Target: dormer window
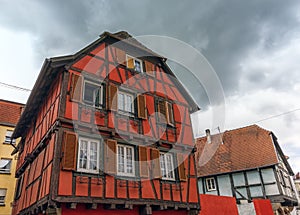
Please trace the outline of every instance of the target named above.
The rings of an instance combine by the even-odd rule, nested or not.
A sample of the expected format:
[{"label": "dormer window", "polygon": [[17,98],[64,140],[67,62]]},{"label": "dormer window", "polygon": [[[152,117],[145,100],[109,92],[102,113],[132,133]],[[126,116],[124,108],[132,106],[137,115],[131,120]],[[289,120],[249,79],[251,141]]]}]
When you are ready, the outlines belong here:
[{"label": "dormer window", "polygon": [[143,72],[143,62],[141,60],[128,55],[126,55],[127,68],[132,69],[135,71],[140,73]]}]

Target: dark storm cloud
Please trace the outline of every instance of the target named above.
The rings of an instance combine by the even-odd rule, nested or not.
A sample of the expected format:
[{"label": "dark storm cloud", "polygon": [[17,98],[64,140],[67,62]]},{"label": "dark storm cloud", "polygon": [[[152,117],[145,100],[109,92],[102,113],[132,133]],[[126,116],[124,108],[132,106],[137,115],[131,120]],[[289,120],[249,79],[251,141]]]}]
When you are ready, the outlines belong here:
[{"label": "dark storm cloud", "polygon": [[[134,35],[156,34],[170,36],[185,41],[200,50],[207,58],[218,74],[227,95],[238,90],[241,72],[240,63],[251,50],[259,45],[263,47],[262,51],[270,52],[284,46],[300,25],[296,17],[296,12],[299,5],[298,1],[260,0],[247,1],[229,0],[223,1],[219,0],[207,1],[149,1],[123,1],[119,0],[109,1],[88,0],[84,1],[65,1],[56,0],[52,1],[0,1],[0,24],[5,25],[15,31],[27,31],[36,39],[35,48],[39,59],[54,55],[67,54],[73,53],[92,41],[102,32],[106,30],[111,31],[125,30]],[[261,71],[249,75],[249,81],[261,80]]]}]

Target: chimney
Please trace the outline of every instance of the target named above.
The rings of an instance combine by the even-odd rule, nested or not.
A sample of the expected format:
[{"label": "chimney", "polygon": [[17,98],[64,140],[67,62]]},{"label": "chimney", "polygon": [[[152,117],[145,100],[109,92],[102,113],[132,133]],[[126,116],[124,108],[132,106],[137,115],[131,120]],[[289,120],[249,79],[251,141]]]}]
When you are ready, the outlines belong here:
[{"label": "chimney", "polygon": [[204,131],[206,132],[207,142],[209,145],[211,142],[211,136],[210,131],[211,130],[207,129]]}]

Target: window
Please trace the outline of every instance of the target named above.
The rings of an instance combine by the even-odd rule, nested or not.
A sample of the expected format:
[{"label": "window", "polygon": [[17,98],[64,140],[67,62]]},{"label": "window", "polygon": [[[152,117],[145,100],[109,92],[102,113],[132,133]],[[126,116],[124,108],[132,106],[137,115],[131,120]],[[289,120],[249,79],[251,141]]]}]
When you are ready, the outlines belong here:
[{"label": "window", "polygon": [[103,103],[103,99],[102,97],[103,91],[102,93],[102,88],[101,86],[91,82],[87,81],[85,81],[84,84],[84,90],[83,101],[87,104],[97,107],[101,107]]},{"label": "window", "polygon": [[79,138],[79,142],[78,159],[77,169],[80,171],[87,172],[98,173],[99,171],[99,166],[100,142],[97,140],[85,138]]},{"label": "window", "polygon": [[13,160],[9,159],[1,159],[0,162],[0,173],[10,173],[11,167],[11,161]]},{"label": "window", "polygon": [[117,171],[119,175],[132,176],[134,176],[135,173],[134,168],[134,149],[132,146],[118,145],[117,148],[117,155],[118,153],[117,160]]},{"label": "window", "polygon": [[143,72],[143,66],[142,61],[136,58],[132,57],[128,55],[126,56],[127,60],[127,68],[133,69],[137,72],[141,72],[139,73]]},{"label": "window", "polygon": [[169,125],[174,126],[174,120],[173,107],[171,103],[167,101],[159,100],[157,104],[158,105],[157,110],[158,108],[158,116],[159,122],[163,123],[167,123]]},{"label": "window", "polygon": [[207,178],[206,181],[206,185],[207,191],[212,191],[216,190],[216,186],[215,179],[213,178]]},{"label": "window", "polygon": [[174,168],[173,155],[169,153],[160,153],[160,166],[162,175],[162,179],[169,180],[175,180]]},{"label": "window", "polygon": [[119,90],[118,95],[118,109],[119,111],[131,114],[134,114],[134,98],[132,94],[124,93],[126,92],[120,92]]},{"label": "window", "polygon": [[7,189],[0,188],[0,206],[4,206],[5,204],[5,200]]},{"label": "window", "polygon": [[15,200],[19,199],[21,195],[22,188],[23,182],[23,175],[21,175],[17,180],[17,182],[15,192]]},{"label": "window", "polygon": [[[5,139],[4,143],[6,143],[10,144],[11,140],[11,139],[13,132],[12,130],[7,130],[6,132]],[[15,140],[13,140],[12,143],[15,144]]]}]

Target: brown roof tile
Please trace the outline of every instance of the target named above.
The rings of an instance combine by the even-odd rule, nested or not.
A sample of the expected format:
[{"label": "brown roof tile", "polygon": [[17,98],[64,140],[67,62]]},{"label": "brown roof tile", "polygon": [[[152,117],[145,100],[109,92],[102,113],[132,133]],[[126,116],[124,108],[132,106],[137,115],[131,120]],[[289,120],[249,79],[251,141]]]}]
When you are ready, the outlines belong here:
[{"label": "brown roof tile", "polygon": [[4,100],[0,100],[0,123],[2,124],[9,125],[13,126],[16,125],[21,115],[22,109],[25,106],[22,104]]},{"label": "brown roof tile", "polygon": [[272,140],[271,132],[261,128],[256,125],[252,125],[243,128],[227,131],[223,133],[211,136],[212,142],[208,145],[206,136],[196,139],[196,144],[197,150],[196,155],[198,174],[198,176],[205,176],[237,171],[272,165],[278,163],[275,147]]}]

